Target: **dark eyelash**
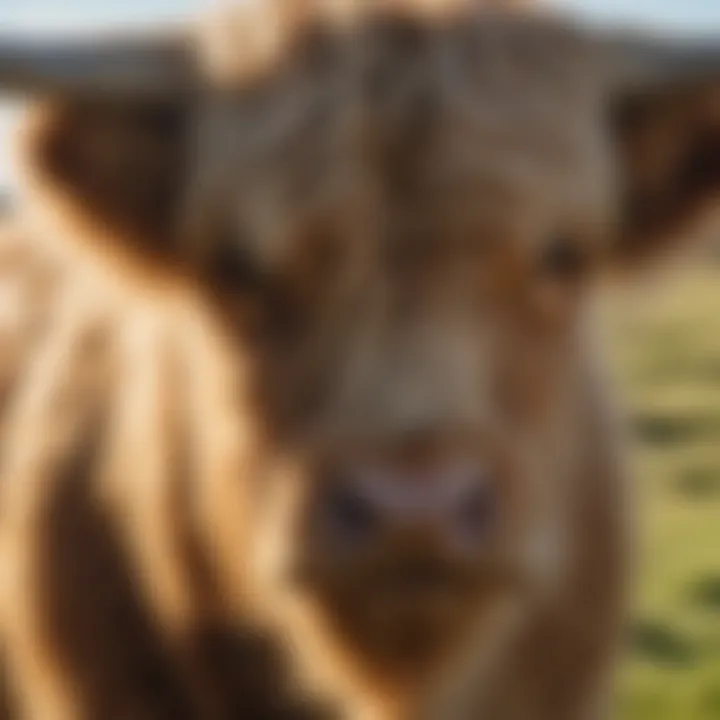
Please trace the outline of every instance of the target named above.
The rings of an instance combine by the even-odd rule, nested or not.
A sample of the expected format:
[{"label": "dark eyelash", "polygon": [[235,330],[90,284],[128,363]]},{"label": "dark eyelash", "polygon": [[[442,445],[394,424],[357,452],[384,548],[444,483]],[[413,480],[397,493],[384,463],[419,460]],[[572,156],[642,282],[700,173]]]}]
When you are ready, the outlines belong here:
[{"label": "dark eyelash", "polygon": [[545,275],[562,280],[570,280],[578,278],[586,272],[589,264],[589,253],[579,243],[569,236],[557,236],[543,249],[540,259],[540,271]]},{"label": "dark eyelash", "polygon": [[257,288],[261,280],[259,271],[251,261],[247,254],[237,247],[232,245],[222,245],[213,251],[208,260],[207,269],[211,283],[218,289],[226,291],[233,291],[244,292]]}]

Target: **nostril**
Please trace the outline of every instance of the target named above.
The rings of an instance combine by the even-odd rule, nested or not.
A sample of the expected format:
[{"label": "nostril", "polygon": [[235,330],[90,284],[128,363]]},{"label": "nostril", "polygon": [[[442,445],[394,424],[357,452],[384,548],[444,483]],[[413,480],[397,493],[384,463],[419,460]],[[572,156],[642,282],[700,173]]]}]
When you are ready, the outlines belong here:
[{"label": "nostril", "polygon": [[467,490],[458,501],[455,514],[455,521],[463,532],[474,537],[481,537],[491,530],[496,521],[497,507],[496,497],[491,488],[485,483],[477,483]]},{"label": "nostril", "polygon": [[331,532],[334,538],[355,542],[366,539],[377,527],[380,519],[377,510],[371,500],[350,486],[346,485],[338,485],[328,490],[324,502],[324,517],[326,525]]}]

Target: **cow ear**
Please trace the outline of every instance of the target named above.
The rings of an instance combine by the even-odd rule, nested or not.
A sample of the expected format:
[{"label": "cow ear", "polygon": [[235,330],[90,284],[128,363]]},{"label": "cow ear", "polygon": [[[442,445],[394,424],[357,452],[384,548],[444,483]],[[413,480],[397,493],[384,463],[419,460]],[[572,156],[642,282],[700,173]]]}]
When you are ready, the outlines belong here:
[{"label": "cow ear", "polygon": [[646,85],[641,84],[619,95],[614,102],[612,118],[620,165],[621,201],[621,219],[618,252],[621,261],[630,264],[668,254],[690,242],[703,237],[720,199],[720,55],[710,64],[701,64],[702,72],[669,74],[667,82],[657,78]]},{"label": "cow ear", "polygon": [[200,86],[200,72],[193,48],[192,35],[187,29],[177,28],[170,31],[40,40],[0,38],[0,89],[41,101],[24,137],[24,168],[30,176],[29,187],[44,194],[39,205],[53,208],[59,204],[64,216],[80,226],[66,235],[81,236],[82,225],[89,226],[93,238],[117,238],[123,245],[135,245],[144,254],[166,255],[173,249],[179,198],[184,179],[190,111]]},{"label": "cow ear", "polygon": [[32,174],[31,184],[42,188],[46,201],[60,201],[63,214],[91,229],[93,237],[103,237],[118,240],[129,249],[164,260],[177,251],[179,208],[187,174],[186,165],[190,112],[186,101],[168,99],[87,97],[51,101],[39,107],[25,149],[25,164]]}]

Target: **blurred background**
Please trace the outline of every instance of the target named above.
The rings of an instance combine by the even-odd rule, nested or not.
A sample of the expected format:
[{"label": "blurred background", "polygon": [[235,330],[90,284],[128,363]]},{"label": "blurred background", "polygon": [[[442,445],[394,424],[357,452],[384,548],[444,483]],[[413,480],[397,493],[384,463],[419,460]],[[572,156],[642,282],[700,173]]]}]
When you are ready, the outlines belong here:
[{"label": "blurred background", "polygon": [[[621,670],[618,720],[720,720],[720,252],[711,249],[704,261],[682,271],[677,277],[628,296],[614,295],[607,307],[618,380],[628,401],[634,434],[634,458],[639,482],[638,505],[641,517],[640,579],[626,658]],[[0,28],[4,32],[56,32],[91,28],[110,23],[128,24],[178,18],[203,6],[200,0],[0,0]],[[720,0],[555,0],[570,11],[597,23],[622,23],[720,37]],[[12,195],[14,174],[8,146],[20,107],[0,101],[0,194],[6,198]]]}]

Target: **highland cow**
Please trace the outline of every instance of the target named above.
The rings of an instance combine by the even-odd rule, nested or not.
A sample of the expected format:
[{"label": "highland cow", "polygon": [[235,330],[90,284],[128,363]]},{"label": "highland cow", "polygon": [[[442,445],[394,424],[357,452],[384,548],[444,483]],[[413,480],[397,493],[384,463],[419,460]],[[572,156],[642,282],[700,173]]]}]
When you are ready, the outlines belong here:
[{"label": "highland cow", "polygon": [[248,4],[187,34],[37,45],[0,41],[0,86],[37,98],[22,137],[24,193],[0,247],[1,563],[0,634],[8,717],[41,720],[197,719],[592,720],[607,716],[627,592],[630,523],[622,444],[595,340],[593,304],[603,277],[669,252],[700,232],[720,183],[720,51],[639,37],[611,37],[546,14],[483,8],[472,2],[292,3],[277,1],[256,12]]}]

